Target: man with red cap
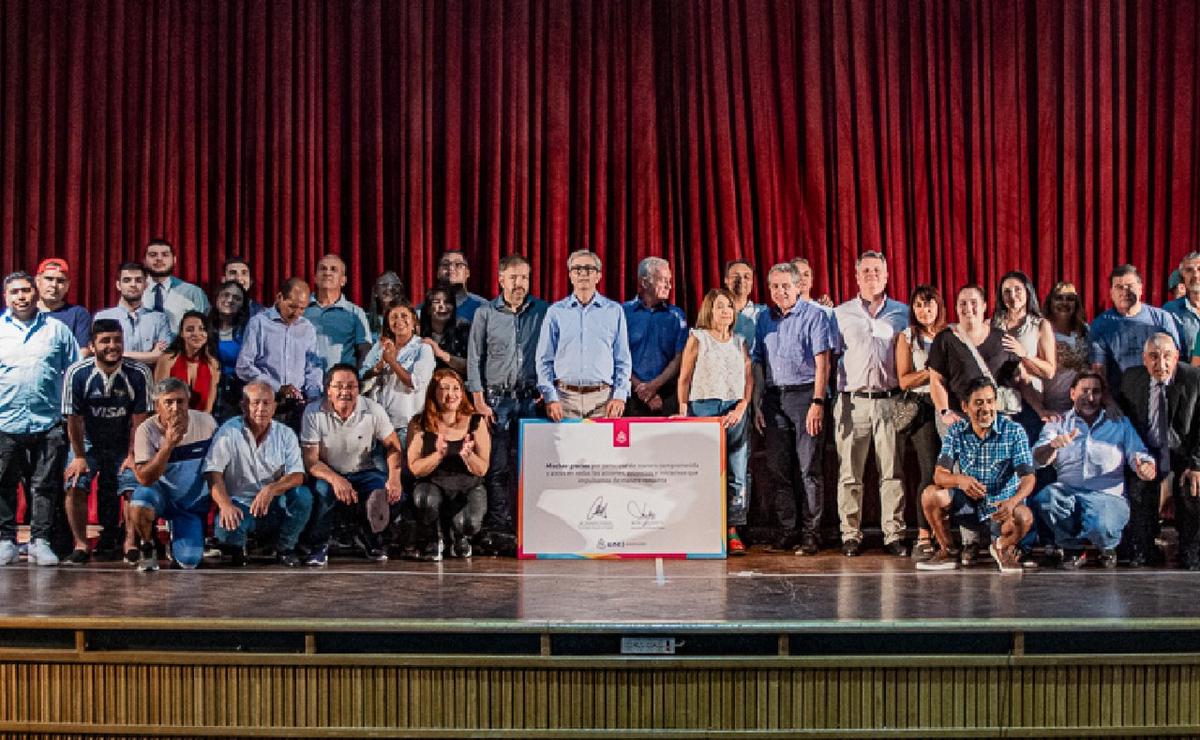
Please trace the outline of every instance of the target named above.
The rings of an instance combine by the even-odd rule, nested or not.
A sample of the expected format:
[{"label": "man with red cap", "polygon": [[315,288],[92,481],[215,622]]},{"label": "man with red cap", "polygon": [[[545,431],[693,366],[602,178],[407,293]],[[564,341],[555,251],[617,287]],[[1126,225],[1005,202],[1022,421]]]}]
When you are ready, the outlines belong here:
[{"label": "man with red cap", "polygon": [[[90,342],[92,317],[89,311],[82,306],[68,303],[66,297],[70,286],[68,262],[63,258],[51,257],[42,260],[37,269],[35,279],[39,310],[67,325],[81,348],[87,348]],[[84,354],[89,354],[85,349]]]}]

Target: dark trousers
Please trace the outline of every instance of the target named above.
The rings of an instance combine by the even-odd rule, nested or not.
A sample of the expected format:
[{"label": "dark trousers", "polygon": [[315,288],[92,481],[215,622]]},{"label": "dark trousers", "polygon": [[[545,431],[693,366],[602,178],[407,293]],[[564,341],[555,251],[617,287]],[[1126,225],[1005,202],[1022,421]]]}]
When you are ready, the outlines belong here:
[{"label": "dark trousers", "polygon": [[929,413],[920,418],[916,427],[899,436],[907,439],[914,449],[919,471],[919,482],[914,499],[917,501],[916,512],[918,528],[929,530],[929,524],[920,502],[920,497],[925,488],[933,484],[934,471],[941,447],[941,440],[933,414]]},{"label": "dark trousers", "polygon": [[487,510],[482,529],[492,532],[515,533],[515,489],[514,480],[518,471],[517,452],[521,419],[538,417],[536,398],[523,399],[501,396],[487,392],[486,399],[495,416],[495,421],[491,429],[491,448],[488,472],[485,477],[485,485],[487,493]]},{"label": "dark trousers", "polygon": [[790,536],[796,532],[798,523],[801,534],[818,538],[823,507],[824,488],[821,467],[821,455],[824,432],[814,438],[806,432],[806,418],[813,396],[813,390],[785,390],[766,388],[762,402],[766,426],[765,435],[765,447],[768,475],[766,496],[785,535]]},{"label": "dark trousers", "polygon": [[[1166,476],[1161,475],[1150,481],[1142,481],[1131,475],[1126,475],[1126,485],[1130,506],[1130,518],[1122,537],[1121,550],[1124,557],[1146,559],[1154,550],[1154,542],[1158,529],[1161,480]],[[1200,561],[1200,541],[1197,536],[1200,532],[1200,499],[1184,492],[1181,481],[1183,469],[1175,471],[1172,489],[1175,512],[1175,527],[1178,533],[1180,558],[1185,563]]]},{"label": "dark trousers", "polygon": [[417,481],[414,496],[414,502],[420,521],[424,528],[423,537],[427,541],[440,537],[454,537],[471,536],[479,532],[487,503],[487,495],[483,486],[478,485],[465,490],[445,489],[428,479]]},{"label": "dark trousers", "polygon": [[631,392],[627,400],[626,407],[623,414],[626,417],[667,417],[679,413],[679,404],[677,398],[677,383],[673,381],[663,386],[659,391],[659,395],[663,402],[662,409],[655,411],[650,409],[635,393]]},{"label": "dark trousers", "polygon": [[31,539],[50,539],[56,510],[62,507],[63,493],[63,477],[68,449],[64,427],[60,424],[42,432],[27,434],[8,434],[0,431],[0,539],[15,541],[17,532],[16,514],[17,508],[17,487],[24,480],[28,482],[27,498],[31,514]]}]

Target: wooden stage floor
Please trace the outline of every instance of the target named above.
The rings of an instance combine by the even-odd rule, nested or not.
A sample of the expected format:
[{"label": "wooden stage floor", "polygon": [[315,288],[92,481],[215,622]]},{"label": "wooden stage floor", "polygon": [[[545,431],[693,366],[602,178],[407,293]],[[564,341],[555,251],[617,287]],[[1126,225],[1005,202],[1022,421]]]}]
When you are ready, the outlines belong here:
[{"label": "wooden stage floor", "polygon": [[342,559],[323,569],[287,569],[274,565],[220,566],[142,574],[121,563],[94,563],[50,569],[21,565],[0,568],[0,626],[112,629],[123,624],[165,624],[174,619],[243,626],[410,629],[419,630],[493,629],[537,631],[638,629],[879,631],[1127,629],[1200,630],[1200,574],[1176,570],[1037,569],[1018,575],[1000,575],[992,562],[950,572],[918,572],[910,560],[869,553],[851,560],[833,552],[812,557],[759,553],[723,561],[647,560],[613,561],[523,561],[485,557],[434,564],[393,560],[384,564]]}]

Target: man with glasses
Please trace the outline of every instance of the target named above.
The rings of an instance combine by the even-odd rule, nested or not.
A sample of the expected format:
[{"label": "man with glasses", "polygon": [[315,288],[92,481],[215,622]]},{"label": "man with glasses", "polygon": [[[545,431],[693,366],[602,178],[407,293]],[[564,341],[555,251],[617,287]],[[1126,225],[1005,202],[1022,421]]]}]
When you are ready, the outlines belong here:
[{"label": "man with glasses", "polygon": [[537,381],[549,419],[556,422],[566,418],[621,417],[629,394],[632,365],[625,314],[622,306],[598,293],[596,284],[600,281],[602,264],[598,255],[588,250],[578,250],[568,257],[568,269],[573,293],[549,307],[544,321],[537,348]]},{"label": "man with glasses", "polygon": [[475,312],[487,301],[483,297],[468,291],[467,284],[470,277],[470,268],[464,254],[458,250],[451,250],[444,253],[439,260],[437,272],[437,277],[439,284],[447,286],[453,289],[455,296],[457,318],[469,322],[473,320]]}]

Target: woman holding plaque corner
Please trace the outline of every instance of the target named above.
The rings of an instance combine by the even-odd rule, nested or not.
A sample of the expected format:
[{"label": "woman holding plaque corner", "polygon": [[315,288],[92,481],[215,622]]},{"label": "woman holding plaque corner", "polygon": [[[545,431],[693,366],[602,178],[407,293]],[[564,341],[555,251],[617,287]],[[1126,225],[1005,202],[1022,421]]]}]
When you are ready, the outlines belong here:
[{"label": "woman holding plaque corner", "polygon": [[699,311],[695,328],[691,330],[683,351],[677,389],[679,399],[686,399],[688,415],[700,417],[720,417],[726,436],[727,470],[727,517],[728,529],[727,552],[731,555],[744,555],[745,549],[737,528],[746,524],[749,490],[747,475],[749,452],[748,424],[746,410],[752,395],[753,383],[752,365],[742,337],[733,332],[736,316],[734,295],[724,288],[707,291]]}]

